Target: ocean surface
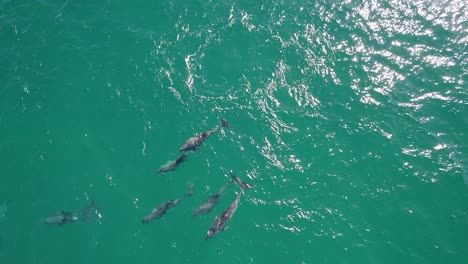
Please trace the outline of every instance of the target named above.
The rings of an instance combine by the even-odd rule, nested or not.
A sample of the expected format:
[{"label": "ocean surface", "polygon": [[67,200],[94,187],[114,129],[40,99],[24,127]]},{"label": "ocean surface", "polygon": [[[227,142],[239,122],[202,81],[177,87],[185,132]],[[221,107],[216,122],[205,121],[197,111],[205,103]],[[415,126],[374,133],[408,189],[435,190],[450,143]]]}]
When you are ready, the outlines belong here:
[{"label": "ocean surface", "polygon": [[[0,264],[152,263],[468,263],[468,3],[462,0],[282,1],[185,1],[106,1],[0,0]],[[204,239],[216,216],[229,206],[241,189],[229,178],[232,170],[244,181],[256,186],[245,191],[227,229],[208,240]],[[172,172],[157,174],[156,169],[180,156],[179,149],[188,138],[219,126],[224,117],[232,128],[221,127]],[[78,213],[93,201],[97,209],[87,220],[49,226],[44,220],[62,211]],[[228,182],[232,182],[211,212],[192,218],[192,211]],[[163,202],[183,197],[181,203],[147,225],[141,220]],[[185,198],[188,184],[193,183],[195,195]]]}]

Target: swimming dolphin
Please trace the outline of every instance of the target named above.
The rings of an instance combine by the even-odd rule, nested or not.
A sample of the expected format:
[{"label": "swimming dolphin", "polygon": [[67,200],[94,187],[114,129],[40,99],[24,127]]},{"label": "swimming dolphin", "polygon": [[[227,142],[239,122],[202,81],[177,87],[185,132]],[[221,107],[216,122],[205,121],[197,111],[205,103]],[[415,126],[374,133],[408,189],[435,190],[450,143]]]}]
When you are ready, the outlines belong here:
[{"label": "swimming dolphin", "polygon": [[218,200],[224,192],[225,190],[228,186],[228,184],[226,184],[215,194],[211,196],[203,203],[197,208],[193,211],[193,215],[194,217],[198,215],[203,213],[207,213],[211,211],[216,205],[218,201]]},{"label": "swimming dolphin", "polygon": [[[218,126],[213,129],[202,133],[202,134],[189,138],[183,145],[179,150],[179,152],[184,151],[192,150],[196,150],[201,144],[204,141],[211,135],[216,132],[219,128],[219,126]],[[223,118],[222,121],[222,125],[225,127],[230,127],[227,121]]]},{"label": "swimming dolphin", "polygon": [[243,182],[240,178],[236,176],[234,172],[232,172],[230,173],[232,178],[235,182],[239,184],[242,189],[249,189],[254,187],[256,185],[253,185]]},{"label": "swimming dolphin", "polygon": [[86,206],[81,210],[75,213],[76,212],[72,212],[62,211],[58,212],[54,215],[48,217],[43,221],[47,224],[62,225],[68,223],[72,223],[80,220],[83,221],[88,221],[89,217],[92,213],[97,212],[97,209],[95,204],[93,200],[89,205]]},{"label": "swimming dolphin", "polygon": [[149,223],[153,220],[161,217],[171,208],[179,204],[181,200],[182,199],[178,199],[174,200],[170,200],[153,209],[150,214],[145,217],[142,221],[142,223]]},{"label": "swimming dolphin", "polygon": [[205,239],[206,240],[212,237],[217,233],[226,229],[227,227],[225,226],[227,222],[231,219],[237,208],[240,200],[240,198],[243,193],[243,188],[236,198],[230,205],[221,215],[216,217],[214,222],[212,226],[208,231],[206,236]]},{"label": "swimming dolphin", "polygon": [[201,134],[194,137],[189,138],[183,145],[179,150],[179,151],[196,150],[201,144],[204,141],[211,135],[216,132],[219,128],[218,125],[217,127],[211,130],[204,132]]},{"label": "swimming dolphin", "polygon": [[180,157],[173,161],[170,161],[168,162],[157,170],[156,173],[162,173],[171,171],[175,170],[178,166],[186,160],[188,156],[188,154],[184,154],[180,156]]},{"label": "swimming dolphin", "polygon": [[[167,201],[164,203],[153,209],[150,214],[147,215],[142,221],[142,223],[150,223],[152,220],[160,218],[171,208],[179,204],[182,200],[182,198],[178,198],[180,199],[171,200]],[[184,197],[192,196],[194,193],[193,187],[194,189],[193,183],[190,182],[186,185],[188,185],[187,192]]]},{"label": "swimming dolphin", "polygon": [[48,224],[62,225],[67,223],[71,223],[79,220],[78,215],[74,213],[70,212],[60,211],[62,212],[58,212],[56,215],[50,216],[45,219],[45,223]]}]

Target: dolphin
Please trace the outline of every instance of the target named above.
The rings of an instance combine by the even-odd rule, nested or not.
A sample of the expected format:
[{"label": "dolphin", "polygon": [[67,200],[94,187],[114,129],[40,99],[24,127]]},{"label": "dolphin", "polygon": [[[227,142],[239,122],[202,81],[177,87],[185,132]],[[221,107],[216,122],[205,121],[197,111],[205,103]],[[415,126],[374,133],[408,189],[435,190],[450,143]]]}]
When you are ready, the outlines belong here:
[{"label": "dolphin", "polygon": [[[170,208],[174,207],[179,204],[182,200],[184,198],[178,198],[180,199],[171,200],[167,201],[164,203],[153,209],[150,214],[147,215],[142,221],[143,224],[148,223],[155,219],[161,218]],[[194,193],[194,187],[193,183],[190,182],[186,185],[188,185],[187,192],[184,197],[188,197],[193,195]]]},{"label": "dolphin", "polygon": [[71,212],[61,211],[62,212],[57,212],[57,214],[52,216],[50,216],[45,219],[45,223],[48,224],[62,225],[67,223],[71,223],[79,220],[78,215],[75,213]]},{"label": "dolphin", "polygon": [[167,163],[159,168],[156,172],[157,173],[162,173],[172,171],[176,169],[181,163],[185,162],[188,156],[188,154],[184,154],[177,158],[176,160],[167,162]]},{"label": "dolphin", "polygon": [[239,184],[239,186],[243,189],[249,189],[254,187],[256,185],[253,185],[243,182],[240,178],[236,176],[234,172],[232,172],[230,173],[233,180],[234,181]]},{"label": "dolphin", "polygon": [[179,152],[184,151],[192,150],[196,150],[201,144],[204,141],[211,135],[216,132],[219,128],[218,126],[213,129],[205,132],[204,132],[201,134],[194,137],[189,138],[183,145],[179,150]]},{"label": "dolphin", "polygon": [[81,210],[77,212],[72,212],[62,211],[58,212],[54,215],[48,217],[43,221],[47,224],[58,225],[60,226],[67,223],[71,223],[79,221],[79,220],[84,221],[88,221],[89,219],[90,214],[97,212],[97,209],[95,204],[93,200],[90,204],[86,206]]},{"label": "dolphin", "polygon": [[[184,151],[192,150],[196,150],[201,144],[205,140],[219,129],[219,126],[217,126],[213,129],[208,131],[203,132],[203,133],[193,137],[189,138],[182,146],[179,150],[179,152]],[[229,123],[223,118],[222,121],[222,125],[225,127],[230,127]]]},{"label": "dolphin", "polygon": [[181,200],[182,199],[178,199],[174,200],[170,200],[153,209],[150,214],[147,215],[142,221],[142,223],[150,223],[152,220],[160,218],[171,208],[179,204]]},{"label": "dolphin", "polygon": [[229,185],[227,184],[226,184],[215,194],[211,196],[203,203],[197,208],[193,211],[193,217],[197,216],[197,215],[210,212],[217,204],[218,200],[224,192]]},{"label": "dolphin", "polygon": [[243,188],[239,193],[236,198],[230,205],[221,215],[216,217],[212,226],[208,231],[205,240],[207,240],[212,237],[217,233],[220,231],[224,231],[227,227],[225,226],[227,222],[231,219],[237,208],[240,200],[240,198],[243,193]]}]

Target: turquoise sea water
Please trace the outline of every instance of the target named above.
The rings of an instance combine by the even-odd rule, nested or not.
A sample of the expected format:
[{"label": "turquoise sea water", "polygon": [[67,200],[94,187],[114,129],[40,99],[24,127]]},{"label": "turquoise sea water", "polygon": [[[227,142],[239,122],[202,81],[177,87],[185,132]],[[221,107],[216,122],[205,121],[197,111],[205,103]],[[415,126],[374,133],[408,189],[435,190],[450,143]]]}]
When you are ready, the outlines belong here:
[{"label": "turquoise sea water", "polygon": [[[468,7],[466,1],[378,1],[23,1],[2,0],[0,6],[0,263],[435,263],[468,263],[468,87]],[[245,192],[227,230],[206,241],[206,233],[215,218],[234,200],[240,189],[232,183],[211,213],[192,218],[192,210],[229,181],[229,170],[256,187]],[[232,125],[215,133],[176,170],[162,175],[153,173],[163,164],[178,157],[177,151],[187,138],[218,126],[223,116]],[[50,227],[43,220],[59,211],[78,211],[91,201],[96,201],[100,213],[89,221]],[[140,222],[156,205],[184,196],[189,182],[194,183],[195,195],[186,198],[163,217],[146,226]]]}]

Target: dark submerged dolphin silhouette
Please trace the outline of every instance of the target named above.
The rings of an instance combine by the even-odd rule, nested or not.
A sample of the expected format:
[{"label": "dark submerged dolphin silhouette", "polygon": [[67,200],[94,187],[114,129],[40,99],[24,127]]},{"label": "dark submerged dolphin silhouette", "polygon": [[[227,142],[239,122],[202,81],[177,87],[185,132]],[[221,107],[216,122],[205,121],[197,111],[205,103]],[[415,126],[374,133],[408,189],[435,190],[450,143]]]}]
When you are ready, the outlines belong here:
[{"label": "dark submerged dolphin silhouette", "polygon": [[160,218],[171,208],[179,204],[181,200],[182,199],[177,199],[175,200],[170,200],[153,209],[150,214],[147,215],[142,221],[142,223],[149,223],[153,220],[159,218]]},{"label": "dark submerged dolphin silhouette", "polygon": [[[152,220],[160,218],[165,214],[166,214],[169,209],[176,206],[177,205],[181,202],[183,198],[178,198],[180,199],[171,200],[167,201],[164,203],[155,208],[141,221],[143,224],[150,223]],[[188,187],[187,192],[184,197],[192,196],[194,191],[193,190],[193,185],[192,183],[188,183]]]},{"label": "dark submerged dolphin silhouette", "polygon": [[211,211],[217,204],[218,200],[224,192],[229,185],[230,184],[226,184],[215,194],[211,196],[197,208],[193,211],[193,215],[194,217],[200,214],[207,213]]},{"label": "dark submerged dolphin silhouette", "polygon": [[159,168],[156,172],[157,173],[162,173],[172,171],[176,169],[179,165],[186,161],[189,155],[188,154],[184,154],[182,155],[176,159],[177,160],[167,162],[167,163]]}]

